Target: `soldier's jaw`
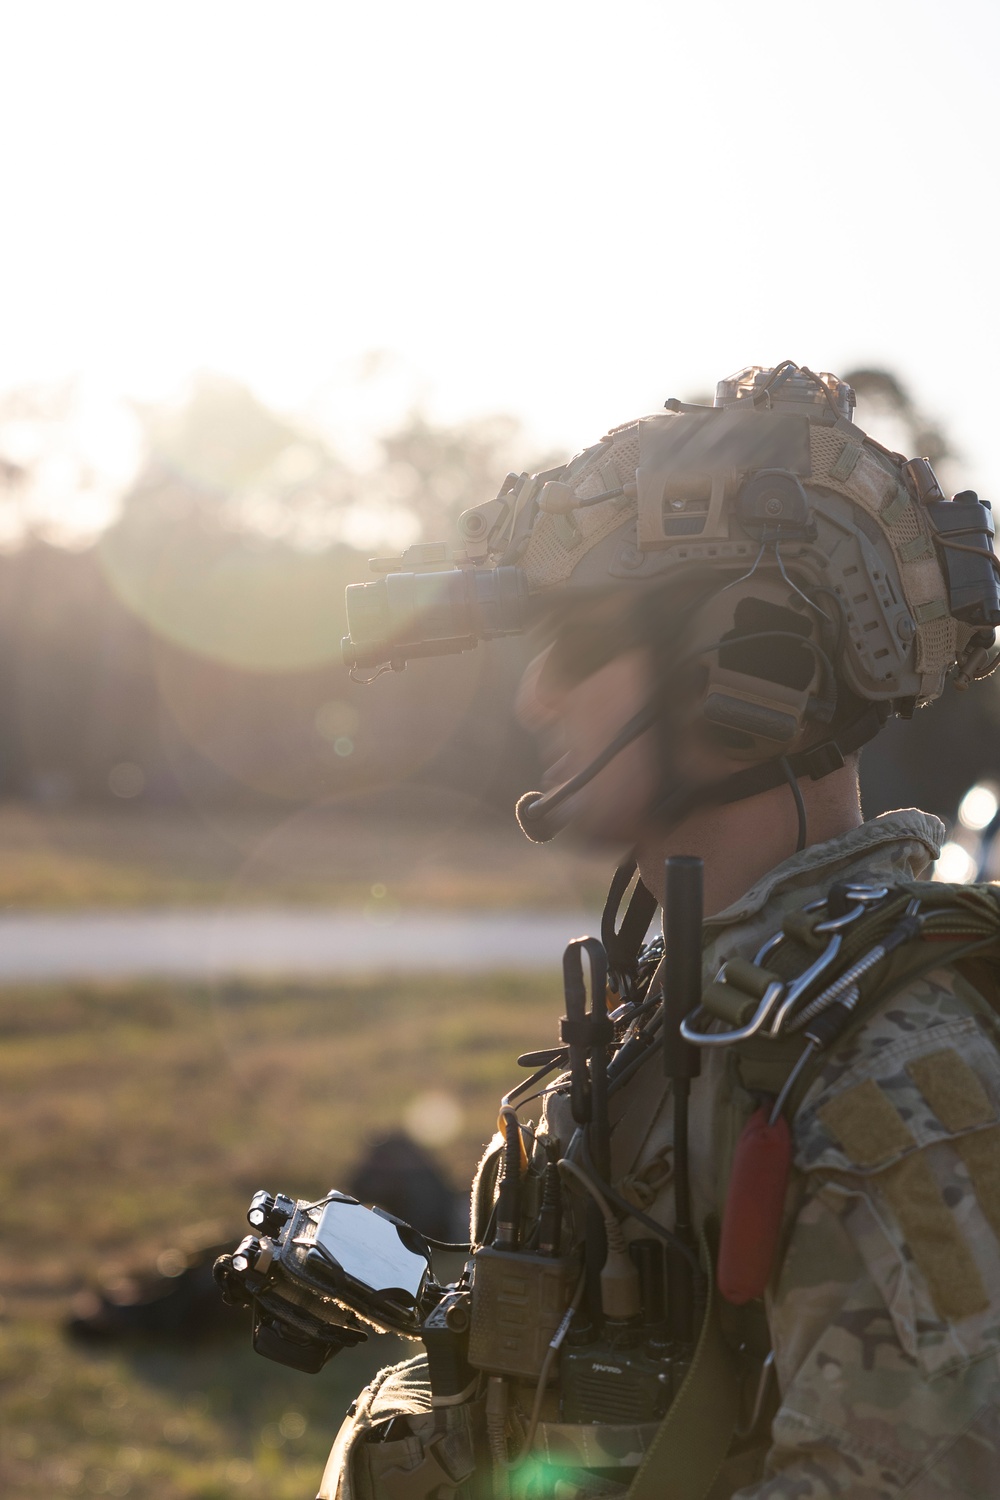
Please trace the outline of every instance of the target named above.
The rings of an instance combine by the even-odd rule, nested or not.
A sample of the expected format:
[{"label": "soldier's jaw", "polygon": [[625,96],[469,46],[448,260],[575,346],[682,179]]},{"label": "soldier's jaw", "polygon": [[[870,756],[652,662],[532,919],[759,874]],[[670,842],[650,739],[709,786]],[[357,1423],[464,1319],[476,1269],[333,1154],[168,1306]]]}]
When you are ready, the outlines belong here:
[{"label": "soldier's jaw", "polygon": [[[551,790],[587,769],[642,706],[648,693],[645,654],[633,652],[621,655],[583,681],[546,699],[547,717],[541,735],[549,763],[544,782],[545,790]],[[657,787],[654,736],[648,732],[626,745],[610,762],[564,804],[559,819],[563,826],[569,825],[588,841],[625,846],[641,834]]]}]

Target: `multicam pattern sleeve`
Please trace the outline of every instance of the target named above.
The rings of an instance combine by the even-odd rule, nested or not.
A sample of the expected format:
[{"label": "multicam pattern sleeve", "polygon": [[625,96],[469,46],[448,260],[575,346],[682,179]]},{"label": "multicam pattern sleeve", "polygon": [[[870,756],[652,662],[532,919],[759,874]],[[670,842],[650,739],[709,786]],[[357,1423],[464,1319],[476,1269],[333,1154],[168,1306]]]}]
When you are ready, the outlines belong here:
[{"label": "multicam pattern sleeve", "polygon": [[733,1500],[819,1500],[842,1495],[864,1500],[943,1500],[944,1496],[1000,1497],[1000,1056],[984,1008],[960,978],[939,971],[886,1004],[816,1079],[795,1121],[795,1162],[801,1199],[769,1310],[781,1395],[764,1477]]}]

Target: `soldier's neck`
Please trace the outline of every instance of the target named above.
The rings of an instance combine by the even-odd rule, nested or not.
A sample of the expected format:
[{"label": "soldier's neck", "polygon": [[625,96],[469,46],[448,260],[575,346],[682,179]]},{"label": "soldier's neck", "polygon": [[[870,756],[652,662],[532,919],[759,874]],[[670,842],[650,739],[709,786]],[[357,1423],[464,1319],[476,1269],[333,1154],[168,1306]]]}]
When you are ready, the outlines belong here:
[{"label": "soldier's neck", "polygon": [[[796,852],[798,822],[792,792],[784,785],[744,801],[697,811],[668,833],[653,834],[636,846],[639,869],[646,886],[662,901],[664,860],[671,854],[698,855],[704,860],[706,917],[724,909],[753,886],[767,872]],[[856,770],[849,765],[818,782],[799,782],[806,808],[808,845],[820,843],[859,826],[863,822]]]}]

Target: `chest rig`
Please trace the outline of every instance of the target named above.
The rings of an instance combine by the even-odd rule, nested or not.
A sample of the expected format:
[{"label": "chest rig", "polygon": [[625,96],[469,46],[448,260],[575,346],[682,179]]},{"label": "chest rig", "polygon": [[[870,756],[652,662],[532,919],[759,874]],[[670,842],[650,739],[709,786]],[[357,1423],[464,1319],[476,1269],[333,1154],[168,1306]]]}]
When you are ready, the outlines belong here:
[{"label": "chest rig", "polygon": [[[699,860],[677,859],[668,864],[668,925],[664,939],[641,943],[656,903],[639,883],[619,928],[615,919],[633,872],[620,871],[608,901],[602,937],[571,942],[564,957],[566,1012],[560,1027],[560,1046],[518,1059],[533,1072],[501,1104],[499,1136],[478,1173],[473,1199],[468,1362],[486,1377],[488,1429],[491,1391],[496,1393],[495,1435],[491,1442],[492,1494],[533,1499],[560,1491],[624,1494],[668,1427],[690,1428],[692,1394],[707,1378],[714,1389],[713,1423],[725,1435],[706,1451],[725,1454],[739,1419],[739,1385],[747,1360],[729,1350],[721,1336],[711,1275],[716,1233],[710,1224],[698,1233],[692,1223],[686,1145],[689,1089],[699,1070],[699,1050],[680,1035],[681,1020],[697,1006],[701,993],[701,869]],[[621,1191],[612,1174],[609,1123],[616,1096],[646,1068],[664,1074],[673,1109],[673,1214],[670,1226],[650,1217]],[[518,1123],[516,1112],[541,1093],[549,1096],[544,1129]],[[677,1461],[678,1495],[705,1492],[705,1483]],[[502,1410],[506,1442],[499,1443]]]},{"label": "chest rig", "polygon": [[[697,861],[670,861],[665,939],[642,943],[656,903],[639,883],[618,926],[616,918],[634,871],[620,871],[609,897],[601,938],[571,942],[564,957],[566,1006],[557,1047],[520,1057],[530,1076],[502,1099],[497,1138],[484,1157],[473,1189],[470,1262],[424,1323],[426,1357],[397,1368],[360,1429],[344,1429],[335,1482],[321,1492],[347,1500],[570,1500],[590,1495],[631,1500],[718,1500],[760,1477],[776,1395],[762,1295],[779,1263],[791,1152],[790,1123],[831,1052],[840,1052],[874,1009],[934,969],[947,968],[965,978],[964,997],[994,1037],[1000,1039],[1000,887],[847,881],[790,915],[751,958],[732,957],[702,990],[700,872]],[[673,1223],[658,1222],[618,1189],[609,1165],[608,1106],[640,1070],[659,1068],[673,1108]],[[757,1106],[733,1154],[723,1223],[692,1224],[686,1172],[687,1096],[701,1056],[720,1051],[734,1083]],[[560,1102],[566,1139],[519,1119],[518,1112],[542,1094]]]},{"label": "chest rig", "polygon": [[[640,945],[655,903],[639,884],[619,927],[614,924],[631,872],[618,872],[602,932],[603,946],[589,940],[569,946],[565,965],[567,1012],[562,1024],[563,1048],[520,1059],[537,1071],[504,1101],[507,1112],[538,1088],[549,1070],[570,1067],[550,1088],[568,1095],[575,1129],[570,1141],[557,1143],[501,1117],[501,1140],[479,1174],[474,1210],[475,1237],[510,1219],[511,1175],[518,1170],[523,1249],[551,1243],[557,1174],[562,1186],[562,1202],[563,1289],[545,1326],[535,1322],[556,1387],[536,1404],[528,1442],[600,1471],[603,1480],[630,1480],[630,1500],[665,1494],[708,1495],[721,1472],[746,1475],[755,1443],[758,1458],[766,1447],[765,1415],[773,1396],[762,1296],[777,1266],[791,1160],[791,1122],[831,1051],[844,1047],[874,1008],[936,969],[951,968],[968,981],[963,993],[994,1036],[1000,1036],[1000,888],[910,881],[834,883],[827,895],[788,915],[752,958],[731,958],[701,992],[698,901],[688,872],[672,861],[668,868],[666,956],[662,940]],[[608,1178],[608,1147],[600,1109],[640,1068],[653,1066],[659,1050],[674,1106],[674,1223],[669,1231],[625,1198]],[[686,1180],[686,1097],[702,1051],[722,1050],[732,1081],[758,1104],[728,1166],[729,1191],[721,1225],[692,1226]],[[638,1303],[622,1302],[623,1318],[601,1314],[601,1295],[629,1280],[616,1262],[614,1219],[639,1232],[627,1251],[636,1269]],[[646,1426],[618,1474],[600,1460],[627,1414]],[[479,1316],[502,1338],[501,1300],[492,1291]],[[590,1182],[582,1207],[572,1189],[583,1176]],[[589,1005],[581,971],[584,956],[591,962]],[[610,993],[603,1004],[605,956],[609,961]]]}]

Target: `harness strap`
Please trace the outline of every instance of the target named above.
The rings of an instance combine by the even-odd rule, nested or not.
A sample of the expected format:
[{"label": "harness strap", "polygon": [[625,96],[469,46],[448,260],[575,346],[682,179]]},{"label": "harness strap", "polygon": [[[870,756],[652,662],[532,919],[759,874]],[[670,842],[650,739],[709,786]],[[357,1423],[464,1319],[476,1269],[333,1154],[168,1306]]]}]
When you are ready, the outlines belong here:
[{"label": "harness strap", "polygon": [[765,761],[707,784],[672,788],[652,810],[653,817],[676,825],[693,811],[708,805],[725,805],[752,797],[786,784],[788,780],[788,767],[795,778],[807,776],[816,781],[843,767],[848,756],[873,738],[884,725],[887,715],[887,705],[873,703],[857,718],[820,744],[789,756]]},{"label": "harness strap", "polygon": [[719,1227],[709,1224],[702,1236],[702,1254],[713,1273],[708,1277],[708,1302],[692,1364],[627,1492],[626,1500],[705,1500],[726,1459],[738,1423],[740,1390],[738,1364],[723,1334],[714,1271]]},{"label": "harness strap", "polygon": [[608,958],[609,976],[620,994],[637,981],[637,960],[644,938],[657,907],[656,899],[646,888],[641,879],[637,880],[620,925],[616,925],[622,903],[637,870],[635,858],[625,860],[616,870],[607,897],[601,921],[601,938]]}]

